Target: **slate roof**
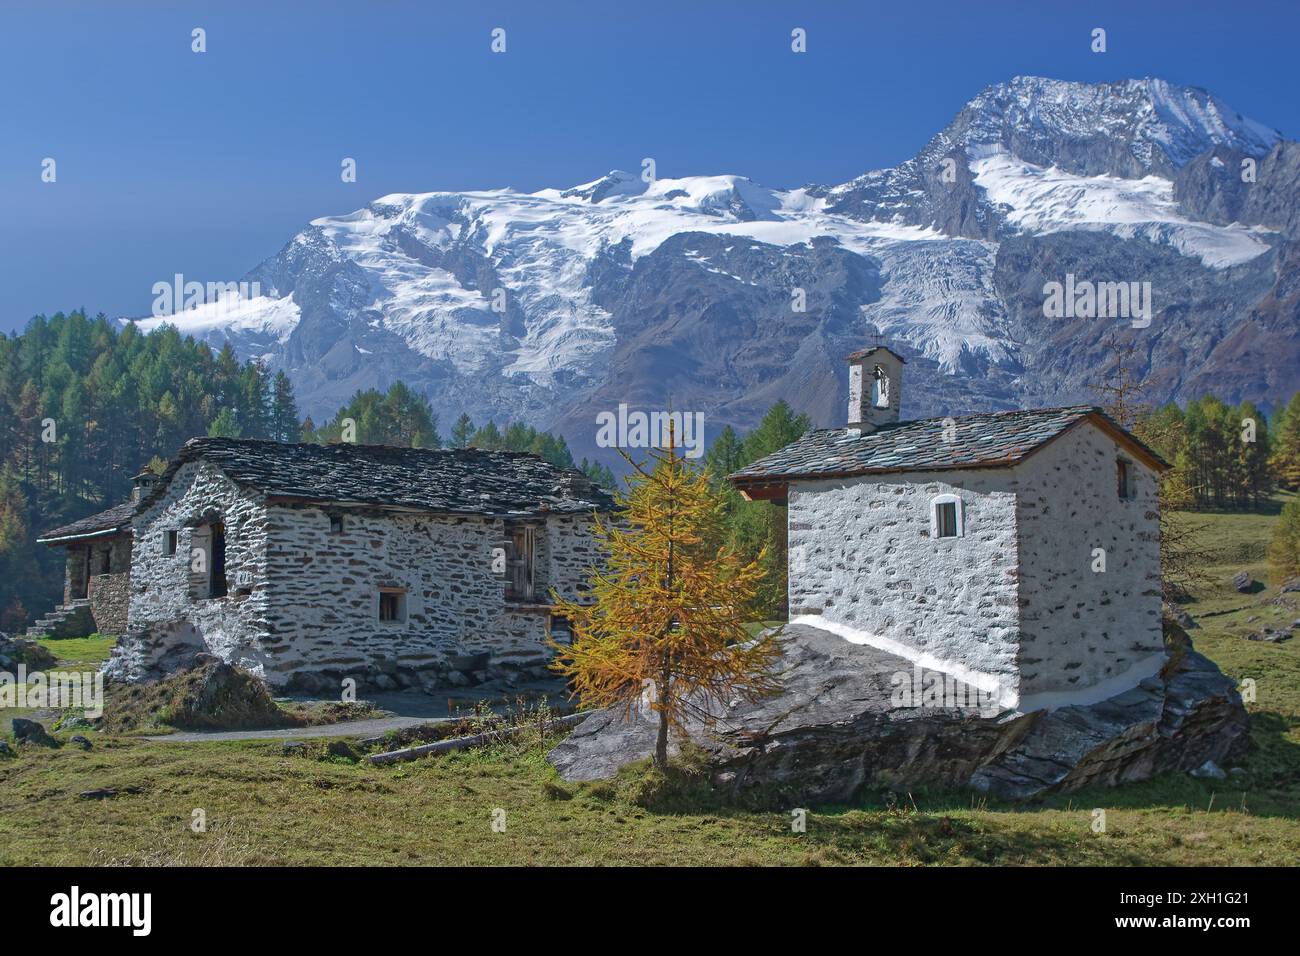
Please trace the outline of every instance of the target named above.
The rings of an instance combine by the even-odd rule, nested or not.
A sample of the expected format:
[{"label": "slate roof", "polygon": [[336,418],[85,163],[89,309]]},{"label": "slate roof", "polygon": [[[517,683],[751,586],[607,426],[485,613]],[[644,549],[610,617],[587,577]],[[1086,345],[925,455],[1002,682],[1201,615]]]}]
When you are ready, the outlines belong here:
[{"label": "slate roof", "polygon": [[72,539],[108,535],[123,531],[129,526],[134,510],[134,504],[128,500],[107,510],[46,532],[37,538],[38,543],[57,543]]},{"label": "slate roof", "polygon": [[[793,443],[749,465],[729,477],[736,485],[781,483],[786,480],[911,471],[946,470],[1013,465],[1080,422],[1088,418],[1132,448],[1159,470],[1168,466],[1158,456],[1093,405],[1072,407],[1000,412],[948,418],[934,418],[888,424],[854,438],[846,428],[812,430]],[[951,426],[951,434],[945,439],[945,425]]]},{"label": "slate roof", "polygon": [[906,359],[901,355],[889,347],[881,345],[873,345],[856,351],[850,354],[846,359],[851,362],[860,359],[867,358],[878,351],[882,351],[887,352],[895,358],[901,363],[906,364]]},{"label": "slate roof", "polygon": [[201,459],[213,463],[236,484],[256,490],[271,498],[417,509],[440,513],[492,515],[554,513],[580,513],[613,508],[613,497],[576,469],[561,469],[532,454],[471,449],[432,450],[356,444],[294,444],[252,439],[198,438],[188,441],[141,504],[142,511],[160,497],[181,465]]}]

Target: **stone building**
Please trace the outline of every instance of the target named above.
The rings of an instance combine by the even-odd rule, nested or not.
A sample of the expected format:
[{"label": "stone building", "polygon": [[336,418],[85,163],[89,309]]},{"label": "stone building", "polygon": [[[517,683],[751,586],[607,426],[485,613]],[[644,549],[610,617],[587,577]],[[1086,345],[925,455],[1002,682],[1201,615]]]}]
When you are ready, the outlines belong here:
[{"label": "stone building", "polygon": [[38,543],[67,549],[63,599],[60,605],[29,628],[29,636],[51,635],[61,637],[83,636],[93,633],[120,635],[126,631],[130,596],[129,581],[132,556],[131,518],[142,494],[152,483],[154,475],[146,471],[135,477],[132,498],[105,511],[47,532],[37,538]]},{"label": "stone building", "polygon": [[1161,624],[1158,477],[1168,464],[1096,407],[1081,406],[900,422],[903,357],[879,345],[850,355],[848,428],[817,429],[730,477],[746,497],[788,503],[790,618],[871,645],[991,692],[1006,706],[1027,710],[1103,700],[1154,674],[1165,660]]},{"label": "stone building", "polygon": [[551,656],[545,639],[565,626],[550,615],[550,589],[575,598],[598,554],[588,530],[597,514],[613,507],[612,498],[579,472],[556,467],[531,454],[474,450],[425,450],[382,446],[291,444],[239,439],[203,438],[189,441],[133,509],[129,621],[107,670],[114,677],[137,679],[172,670],[205,651],[258,674],[279,689],[339,692],[341,680],[352,677],[363,690],[473,682],[488,676],[522,679],[540,674]]}]

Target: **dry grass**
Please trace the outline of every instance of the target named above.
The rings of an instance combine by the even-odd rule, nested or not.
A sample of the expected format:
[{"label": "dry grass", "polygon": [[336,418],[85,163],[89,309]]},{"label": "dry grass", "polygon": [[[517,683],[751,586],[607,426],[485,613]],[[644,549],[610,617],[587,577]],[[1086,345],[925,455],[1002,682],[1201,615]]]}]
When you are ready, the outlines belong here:
[{"label": "dry grass", "polygon": [[[93,734],[96,749],[25,750],[0,764],[0,864],[271,865],[482,864],[687,865],[1292,865],[1300,855],[1300,639],[1278,645],[1244,641],[1248,619],[1280,608],[1275,587],[1243,598],[1225,583],[1242,566],[1264,573],[1260,549],[1272,516],[1201,515],[1214,550],[1213,582],[1188,608],[1203,625],[1190,633],[1196,645],[1234,677],[1255,680],[1251,753],[1241,762],[1243,772],[1219,783],[1171,774],[1146,783],[1052,799],[1033,806],[993,805],[963,794],[912,793],[891,806],[873,798],[852,806],[810,809],[806,834],[793,833],[788,812],[763,812],[719,806],[699,792],[673,795],[636,767],[614,782],[563,784],[543,758],[547,743],[537,739],[387,767],[370,766],[316,744],[293,756],[273,742],[158,743]],[[101,802],[79,798],[80,791],[116,787],[122,795]],[[206,833],[191,831],[192,811],[206,811]],[[1106,810],[1105,833],[1092,832],[1094,807]],[[506,811],[505,832],[491,829],[496,808]]]}]

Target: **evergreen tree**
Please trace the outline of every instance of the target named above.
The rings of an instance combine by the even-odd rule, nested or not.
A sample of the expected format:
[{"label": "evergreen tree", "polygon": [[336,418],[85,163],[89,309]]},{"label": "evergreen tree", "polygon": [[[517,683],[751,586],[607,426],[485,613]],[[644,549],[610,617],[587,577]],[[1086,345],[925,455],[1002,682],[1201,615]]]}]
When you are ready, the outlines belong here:
[{"label": "evergreen tree", "polygon": [[725,485],[727,476],[737,471],[745,464],[743,443],[733,428],[727,424],[710,446],[705,457],[705,466],[717,486]]},{"label": "evergreen tree", "polygon": [[[1249,400],[1241,403],[1234,417],[1238,424],[1238,447],[1235,471],[1237,477],[1238,501],[1240,507],[1259,508],[1262,502],[1272,492],[1273,478],[1270,468],[1271,443],[1268,422],[1264,414]],[[1250,433],[1252,424],[1254,433],[1252,441]]]},{"label": "evergreen tree", "polygon": [[476,431],[470,443],[471,447],[486,450],[504,450],[503,438],[494,421],[489,420],[487,424]]},{"label": "evergreen tree", "polygon": [[1269,544],[1268,555],[1275,583],[1280,584],[1292,577],[1300,576],[1300,499],[1293,499],[1284,505]]},{"label": "evergreen tree", "polygon": [[1289,490],[1300,490],[1300,392],[1297,392],[1275,417],[1270,465],[1278,483]]},{"label": "evergreen tree", "polygon": [[298,419],[298,411],[290,381],[284,371],[277,371],[274,377],[271,392],[271,403],[269,421],[270,438],[282,442],[296,442],[300,440],[300,427]]},{"label": "evergreen tree", "polygon": [[584,457],[578,468],[588,477],[602,487],[611,490],[616,490],[618,484],[615,476],[611,469],[596,460],[589,461]]},{"label": "evergreen tree", "polygon": [[667,766],[669,729],[682,730],[688,717],[708,718],[719,714],[737,698],[751,700],[778,689],[773,670],[780,650],[771,636],[752,641],[744,626],[744,613],[762,573],[756,562],[745,560],[728,549],[709,546],[719,538],[720,504],[703,471],[693,469],[669,442],[668,450],[653,450],[651,470],[636,464],[626,493],[618,495],[622,527],[598,522],[594,533],[607,558],[606,570],[593,572],[589,592],[594,604],[571,602],[554,593],[555,612],[571,621],[574,639],[570,645],[552,644],[558,655],[553,667],[570,680],[572,692],[590,707],[620,706],[628,713],[646,697],[659,722],[653,763],[662,770]]},{"label": "evergreen tree", "polygon": [[237,438],[242,437],[233,409],[226,408],[221,410],[209,426],[207,433],[208,437],[225,438]]},{"label": "evergreen tree", "polygon": [[474,425],[468,414],[462,413],[453,426],[451,435],[452,447],[459,448],[467,448],[474,436]]}]

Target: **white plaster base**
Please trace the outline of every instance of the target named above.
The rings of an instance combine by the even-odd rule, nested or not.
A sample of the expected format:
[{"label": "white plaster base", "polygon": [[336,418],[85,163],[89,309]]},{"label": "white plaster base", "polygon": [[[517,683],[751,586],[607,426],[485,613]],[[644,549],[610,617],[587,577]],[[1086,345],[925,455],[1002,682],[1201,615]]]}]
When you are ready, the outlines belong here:
[{"label": "white plaster base", "polygon": [[1020,698],[1017,690],[1005,688],[997,676],[973,670],[963,665],[922,652],[889,638],[864,632],[824,618],[819,615],[806,614],[792,617],[790,623],[810,626],[836,635],[852,643],[874,647],[905,659],[925,669],[941,672],[982,690],[996,694],[999,705],[1025,713],[1041,710],[1054,710],[1068,706],[1087,706],[1118,695],[1156,674],[1168,659],[1163,651],[1143,658],[1121,674],[1077,690],[1039,693]]},{"label": "white plaster base", "polygon": [[995,675],[977,671],[955,662],[943,660],[931,654],[921,652],[898,641],[878,635],[872,634],[826,619],[819,615],[806,614],[792,617],[789,623],[810,626],[836,635],[852,643],[870,646],[905,659],[925,669],[940,672],[981,690],[995,694],[1000,706],[1010,709],[1018,708],[1018,692],[1013,688],[1006,688],[1002,679]]},{"label": "white plaster base", "polygon": [[1038,710],[1053,710],[1067,706],[1086,706],[1108,699],[1134,687],[1142,681],[1156,674],[1169,658],[1163,651],[1141,659],[1121,674],[1077,690],[1048,692],[1028,695],[1019,703],[1019,710],[1026,713]]}]

